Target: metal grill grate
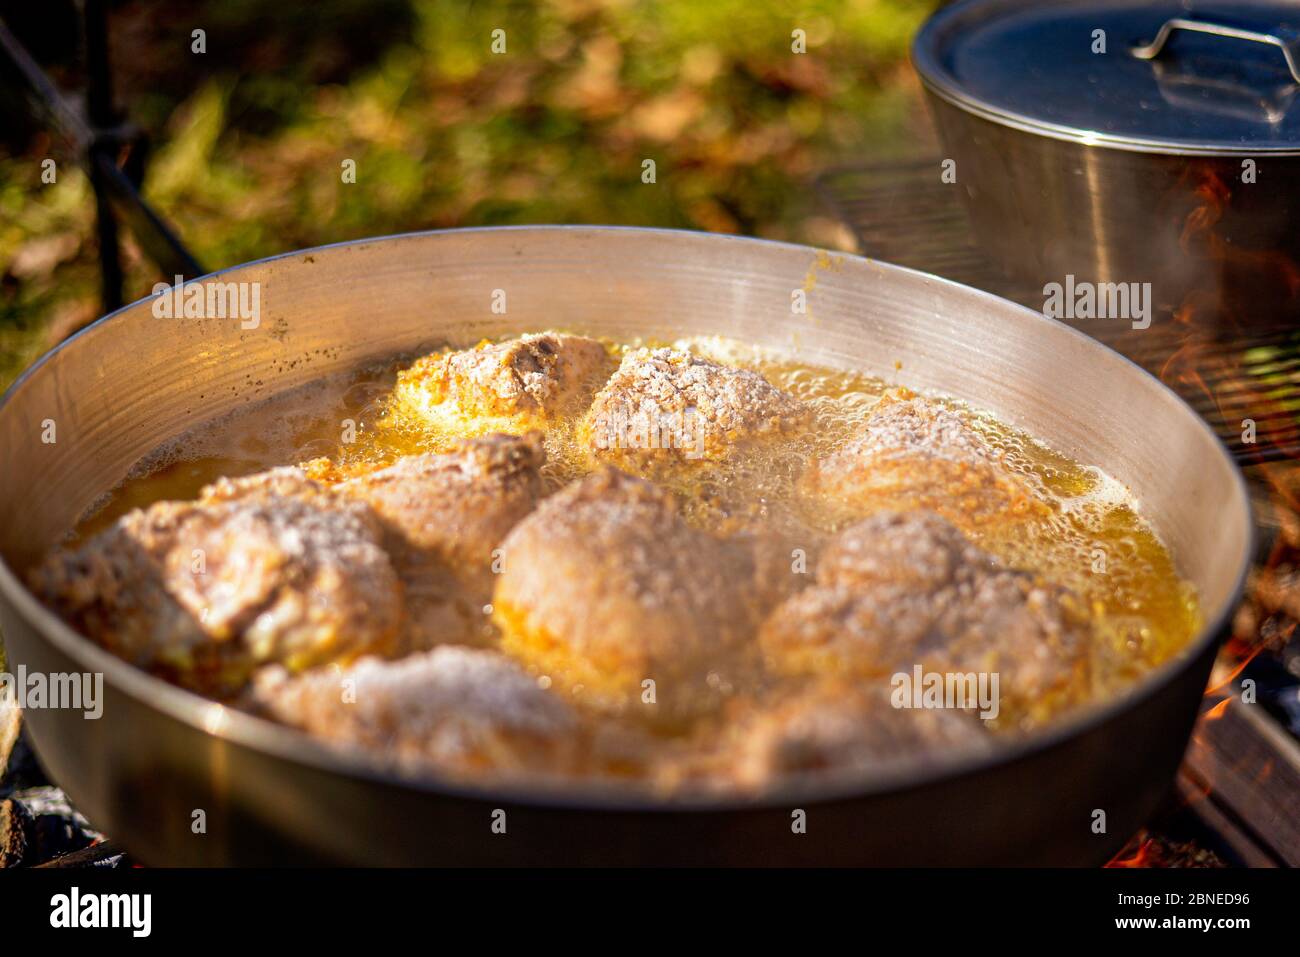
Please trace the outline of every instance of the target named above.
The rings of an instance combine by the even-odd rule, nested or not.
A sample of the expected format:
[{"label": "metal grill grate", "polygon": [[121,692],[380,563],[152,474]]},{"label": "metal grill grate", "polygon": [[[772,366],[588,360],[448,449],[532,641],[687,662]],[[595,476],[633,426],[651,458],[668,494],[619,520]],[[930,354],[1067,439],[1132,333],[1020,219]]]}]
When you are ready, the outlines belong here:
[{"label": "metal grill grate", "polygon": [[[1210,335],[1164,316],[1155,317],[1150,328],[1138,331],[1117,320],[1079,320],[1070,324],[1124,354],[1166,382],[1202,415],[1243,465],[1300,458],[1300,331],[1290,318],[1258,321],[1223,336]],[[940,161],[937,157],[865,166],[835,168],[821,175],[815,184],[822,198],[854,233],[864,255],[925,271],[994,293],[1037,310],[1042,308],[1043,292],[1008,279],[984,257],[975,242],[956,187],[940,181]],[[1254,441],[1249,441],[1249,421],[1254,423]]]}]

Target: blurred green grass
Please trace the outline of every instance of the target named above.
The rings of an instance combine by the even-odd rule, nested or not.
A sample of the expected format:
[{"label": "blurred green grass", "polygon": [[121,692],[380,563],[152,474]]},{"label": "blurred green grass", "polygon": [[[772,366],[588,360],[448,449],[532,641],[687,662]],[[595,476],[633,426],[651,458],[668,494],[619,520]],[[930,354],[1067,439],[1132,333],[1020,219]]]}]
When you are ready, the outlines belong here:
[{"label": "blurred green grass", "polygon": [[[783,3],[770,0],[557,0],[548,4],[415,0],[398,36],[340,81],[306,86],[288,61],[246,70],[239,54],[211,49],[195,84],[181,95],[154,77],[129,106],[137,120],[153,125],[157,148],[144,189],[210,269],[309,245],[415,229],[496,224],[593,222],[706,229],[846,247],[851,243],[809,195],[812,175],[834,162],[895,154],[917,121],[918,99],[904,64],[909,38],[935,2],[924,0]],[[0,159],[0,386],[7,383],[45,348],[99,313],[91,195],[85,180],[69,161],[60,161],[57,184],[41,184],[41,144],[23,156]],[[285,28],[285,10],[249,0],[195,4],[195,23],[243,24],[245,36]],[[158,276],[133,248],[128,250],[128,300],[145,294]],[[383,16],[395,7],[345,0],[350,31],[368,8]],[[318,8],[332,57],[347,39],[328,35],[334,2]],[[791,32],[806,31],[807,54],[791,53]],[[642,160],[656,162],[657,183],[641,183]],[[505,30],[506,53],[492,53],[492,30]],[[356,183],[342,183],[342,162],[356,161]],[[117,70],[130,78],[134,57],[118,57]]]}]

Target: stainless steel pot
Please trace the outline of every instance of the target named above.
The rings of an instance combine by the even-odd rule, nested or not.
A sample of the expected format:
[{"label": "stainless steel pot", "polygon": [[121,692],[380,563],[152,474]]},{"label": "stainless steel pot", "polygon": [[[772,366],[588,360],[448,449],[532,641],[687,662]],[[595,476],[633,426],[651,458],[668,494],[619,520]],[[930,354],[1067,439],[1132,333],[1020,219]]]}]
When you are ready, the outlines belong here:
[{"label": "stainless steel pot", "polygon": [[[32,710],[25,716],[41,760],[91,820],[149,863],[210,864],[303,861],[402,863],[584,862],[925,863],[1096,863],[1107,859],[1150,814],[1172,781],[1197,713],[1213,656],[1240,591],[1250,551],[1251,515],[1240,475],[1209,429],[1167,389],[1118,355],[1060,324],[987,294],[899,267],[785,244],[671,231],[586,227],[539,227],[426,233],[324,247],[229,269],[217,280],[260,283],[262,320],[255,330],[234,320],[155,319],[150,299],[123,308],[63,344],[30,369],[0,401],[0,557],[0,620],[11,665],[47,673],[103,672],[106,698],[99,721],[68,710]],[[157,444],[183,430],[327,373],[448,339],[462,341],[557,326],[610,336],[718,334],[795,351],[809,361],[859,370],[923,389],[939,389],[994,412],[1127,483],[1201,595],[1207,624],[1186,651],[1121,697],[992,757],[962,758],[922,773],[829,780],[815,788],[789,788],[761,801],[659,801],[592,789],[494,790],[452,785],[433,776],[399,777],[362,758],[339,756],[291,730],[222,707],[141,673],[74,633],[23,588],[20,573]],[[809,315],[791,315],[791,290],[809,288]],[[806,834],[792,834],[790,813],[800,807],[809,816]],[[493,289],[507,290],[508,314],[492,313]],[[507,810],[507,835],[490,830],[496,808]],[[206,832],[192,829],[196,809],[206,812]],[[1106,813],[1105,833],[1094,832],[1097,809]]]},{"label": "stainless steel pot", "polygon": [[1179,3],[1174,0],[1064,0],[1047,5],[1027,0],[964,0],[938,11],[917,35],[912,51],[947,158],[955,161],[956,188],[968,209],[976,237],[993,261],[1030,294],[1052,282],[1150,283],[1156,312],[1166,315],[1188,304],[1221,319],[1248,322],[1253,316],[1294,312],[1300,303],[1300,84],[1300,5],[1293,0]]}]

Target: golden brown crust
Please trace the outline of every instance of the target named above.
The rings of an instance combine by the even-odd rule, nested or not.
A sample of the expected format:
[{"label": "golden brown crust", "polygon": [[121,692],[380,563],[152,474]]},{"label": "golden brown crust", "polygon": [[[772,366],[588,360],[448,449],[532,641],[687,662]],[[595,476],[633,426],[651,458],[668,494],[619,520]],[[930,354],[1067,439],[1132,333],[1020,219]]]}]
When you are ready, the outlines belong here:
[{"label": "golden brown crust", "polygon": [[236,692],[258,665],[278,661],[293,671],[368,654],[390,655],[447,642],[486,642],[492,636],[486,612],[494,580],[495,550],[511,527],[532,509],[540,494],[541,438],[535,434],[468,440],[452,453],[411,456],[384,470],[331,487],[311,480],[299,469],[283,468],[240,478],[224,478],[203,489],[195,502],[163,502],[130,514],[78,549],[56,552],[32,575],[33,587],[79,629],[119,655],[189,687],[223,696]]},{"label": "golden brown crust", "polygon": [[490,635],[485,607],[489,603],[499,560],[498,548],[511,528],[534,508],[542,491],[539,471],[545,459],[540,433],[530,433],[522,437],[495,435],[463,441],[454,451],[406,457],[390,467],[338,485],[339,493],[364,501],[376,512],[386,531],[385,542],[404,585],[408,608],[407,648],[420,649],[443,643],[483,643]]},{"label": "golden brown crust", "polygon": [[998,673],[1001,694],[1014,718],[1041,714],[1087,687],[1089,628],[1087,610],[1074,594],[1028,573],[1000,567],[991,556],[970,544],[945,520],[923,513],[884,513],[845,529],[827,548],[817,564],[816,583],[780,605],[763,624],[759,638],[767,663],[779,672],[871,680],[885,679],[919,665],[928,671]]},{"label": "golden brown crust", "polygon": [[416,425],[467,437],[493,431],[516,433],[546,426],[563,417],[580,414],[613,368],[613,361],[601,342],[583,337],[548,332],[495,343],[486,341],[471,349],[442,352],[422,357],[399,374],[391,406],[396,417]]},{"label": "golden brown crust", "polygon": [[444,646],[395,661],[365,658],[344,669],[320,668],[295,677],[278,668],[263,670],[249,695],[253,707],[277,721],[297,727],[333,744],[357,749],[409,769],[433,769],[456,775],[489,773],[506,776],[527,772],[561,774],[574,772],[580,751],[580,730],[576,716],[559,697],[539,687],[536,679],[508,659],[494,652],[453,646]]},{"label": "golden brown crust", "polygon": [[257,665],[277,661],[294,670],[368,653],[388,654],[394,649],[403,614],[401,587],[381,544],[382,530],[371,510],[307,479],[299,470],[286,468],[238,479],[223,479],[204,489],[196,502],[162,502],[130,513],[81,547],[57,551],[31,575],[34,589],[76,627],[122,657],[162,673],[187,686],[215,694],[228,694],[238,689]]},{"label": "golden brown crust", "polygon": [[648,475],[698,460],[722,461],[747,447],[792,434],[811,419],[811,412],[804,404],[774,386],[756,372],[726,366],[691,353],[665,348],[643,348],[627,354],[616,372],[596,396],[581,426],[581,440],[599,460]]},{"label": "golden brown crust", "polygon": [[1049,514],[1047,505],[1022,476],[1013,475],[1003,464],[1000,456],[959,411],[900,388],[886,393],[867,419],[864,430],[824,460],[811,466],[803,482],[806,494],[846,516],[861,516],[884,510],[924,509],[936,513],[963,528],[971,529],[992,523],[1014,521]]},{"label": "golden brown crust", "polygon": [[[599,708],[628,711],[643,703],[645,715],[673,717],[711,707],[727,680],[726,666],[750,639],[757,609],[765,606],[759,593],[761,565],[743,543],[727,543],[688,526],[680,517],[674,496],[646,481],[606,468],[578,481],[546,501],[506,537],[503,569],[492,601],[505,648],[565,688],[581,687],[581,699]],[[646,680],[654,681],[654,703],[645,700]]]},{"label": "golden brown crust", "polygon": [[976,716],[951,710],[894,708],[883,690],[827,681],[806,688],[769,707],[751,711],[726,735],[727,777],[738,787],[761,791],[794,777],[828,772],[876,774],[901,765],[924,765],[957,753],[974,754],[989,750],[992,740]]}]

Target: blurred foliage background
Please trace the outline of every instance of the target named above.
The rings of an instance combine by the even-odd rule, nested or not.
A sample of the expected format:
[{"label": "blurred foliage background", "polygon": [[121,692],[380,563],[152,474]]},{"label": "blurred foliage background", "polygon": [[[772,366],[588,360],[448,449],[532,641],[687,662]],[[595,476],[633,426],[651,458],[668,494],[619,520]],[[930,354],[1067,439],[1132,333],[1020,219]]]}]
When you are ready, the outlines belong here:
[{"label": "blurred foliage background", "polygon": [[[851,250],[853,240],[818,204],[809,184],[828,165],[896,155],[924,123],[918,91],[906,59],[909,39],[935,0],[560,0],[536,4],[490,0],[318,0],[310,5],[254,0],[113,3],[111,17],[113,65],[119,103],[154,142],[144,190],[206,267],[215,268],[304,246],[415,229],[514,223],[618,223],[742,233]],[[0,388],[48,347],[99,315],[92,192],[73,160],[25,112],[8,82],[0,107]],[[1,2],[0,13],[59,83],[78,85],[77,17],[70,3]],[[127,239],[127,299],[143,296],[160,276]],[[58,161],[57,183],[41,184],[41,159]],[[656,162],[656,184],[641,183],[642,161]],[[807,53],[792,53],[792,30],[806,32]],[[205,30],[206,53],[191,52],[194,29]],[[342,183],[342,162],[356,162],[356,183]],[[505,30],[505,53],[492,52],[492,33]]]}]

